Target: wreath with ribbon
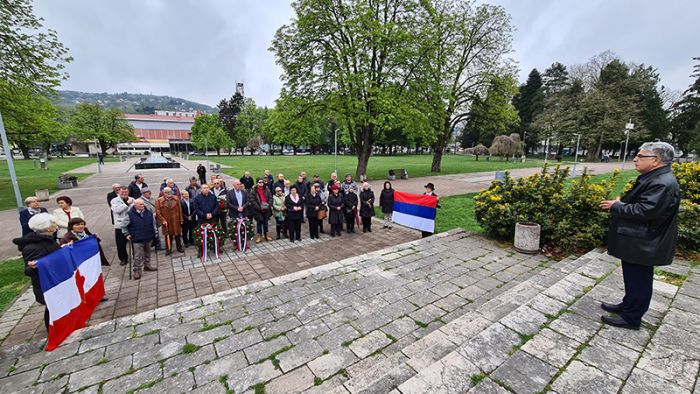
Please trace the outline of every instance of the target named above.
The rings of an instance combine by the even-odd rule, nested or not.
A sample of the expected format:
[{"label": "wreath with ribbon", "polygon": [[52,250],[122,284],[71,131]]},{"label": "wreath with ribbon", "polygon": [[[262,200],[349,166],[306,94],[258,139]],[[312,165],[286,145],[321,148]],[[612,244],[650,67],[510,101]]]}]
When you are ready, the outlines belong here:
[{"label": "wreath with ribbon", "polygon": [[193,236],[193,240],[198,250],[198,251],[203,263],[208,257],[208,252],[213,251],[217,259],[225,241],[225,232],[216,224],[203,223],[200,227],[194,230]]},{"label": "wreath with ribbon", "polygon": [[234,248],[238,251],[245,251],[250,249],[250,241],[255,237],[255,230],[253,222],[247,218],[243,218],[231,219],[229,216],[228,221],[228,238],[233,241]]},{"label": "wreath with ribbon", "polygon": [[223,213],[228,211],[228,207],[227,203],[226,196],[224,193],[223,195],[219,196],[217,200],[219,208],[219,211]]}]

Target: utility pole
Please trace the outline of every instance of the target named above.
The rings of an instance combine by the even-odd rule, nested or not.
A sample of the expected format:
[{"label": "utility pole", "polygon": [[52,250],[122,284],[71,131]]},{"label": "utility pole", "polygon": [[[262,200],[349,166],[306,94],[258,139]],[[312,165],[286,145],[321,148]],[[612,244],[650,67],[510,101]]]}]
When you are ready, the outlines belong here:
[{"label": "utility pole", "polygon": [[337,155],[338,151],[337,138],[337,125],[334,130],[334,141],[335,149],[334,158],[335,162],[334,167],[334,171],[337,175]]},{"label": "utility pole", "polygon": [[630,121],[625,125],[625,129],[626,139],[624,153],[623,152],[622,172],[625,169],[626,157],[628,149],[629,135],[632,130],[633,130],[634,126],[630,118]]},{"label": "utility pole", "polygon": [[578,161],[578,154],[580,141],[581,135],[580,133],[578,134],[573,134],[577,136],[577,140],[575,154],[575,160],[572,172],[572,177],[575,177],[577,163]]},{"label": "utility pole", "polygon": [[23,208],[23,204],[20,190],[18,184],[13,161],[12,150],[8,141],[1,113],[0,114],[0,133],[2,141],[3,146],[5,153],[9,171],[18,209],[20,212]]}]

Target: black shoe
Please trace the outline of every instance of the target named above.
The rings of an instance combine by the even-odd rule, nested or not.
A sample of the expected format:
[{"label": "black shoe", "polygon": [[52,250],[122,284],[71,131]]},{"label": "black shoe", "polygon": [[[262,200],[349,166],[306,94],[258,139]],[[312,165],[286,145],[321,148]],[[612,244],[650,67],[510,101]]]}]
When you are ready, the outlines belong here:
[{"label": "black shoe", "polygon": [[368,232],[372,232],[372,229],[370,228],[367,229]]},{"label": "black shoe", "polygon": [[170,251],[166,249],[165,254],[165,256],[169,256],[170,255]]},{"label": "black shoe", "polygon": [[622,312],[622,304],[613,304],[602,302],[601,304],[601,308],[606,311],[612,313],[618,313]]},{"label": "black shoe", "polygon": [[125,266],[127,263],[127,261],[120,261],[120,265],[123,266]]},{"label": "black shoe", "polygon": [[616,315],[612,316],[601,316],[601,320],[608,325],[622,328],[635,330],[639,330],[640,326],[635,326],[630,324],[621,317]]}]

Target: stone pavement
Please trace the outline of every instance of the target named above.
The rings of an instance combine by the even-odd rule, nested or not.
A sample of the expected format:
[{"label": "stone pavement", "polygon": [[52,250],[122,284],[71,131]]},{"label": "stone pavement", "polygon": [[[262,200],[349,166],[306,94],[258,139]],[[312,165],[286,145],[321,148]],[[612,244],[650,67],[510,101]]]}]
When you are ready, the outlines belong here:
[{"label": "stone pavement", "polygon": [[[114,234],[105,197],[114,182],[128,184],[136,173],[143,173],[149,186],[157,188],[164,177],[172,177],[180,185],[185,185],[199,162],[179,160],[185,168],[135,171],[132,167],[136,159],[120,163],[108,163],[100,174],[96,174],[81,183],[79,188],[67,190],[59,194],[69,196],[85,215],[88,226],[94,233],[101,235],[103,247],[113,266],[103,268],[106,290],[109,300],[100,304],[94,313],[90,323],[94,324],[117,317],[138,313],[163,306],[317,266],[418,238],[418,232],[397,227],[388,232],[375,227],[373,234],[346,234],[339,238],[322,237],[319,241],[308,239],[308,226],[302,225],[302,243],[292,243],[285,240],[268,242],[252,246],[249,252],[243,254],[234,252],[230,241],[225,245],[219,260],[203,265],[195,256],[195,247],[187,248],[184,254],[176,253],[166,258],[161,251],[154,255],[160,271],[146,273],[140,281],[129,281],[126,267],[119,266],[114,243]],[[4,347],[45,337],[46,331],[43,325],[43,306],[33,301],[32,289],[28,289],[0,318],[0,342]],[[2,232],[0,244],[5,259],[17,254],[11,239],[19,235],[19,226],[10,226],[7,232]],[[10,224],[17,221],[16,211],[2,211],[0,215],[11,216]],[[96,171],[96,163],[75,171]],[[57,206],[53,200],[43,204],[51,211]],[[275,226],[271,225],[271,234],[275,234]],[[223,175],[230,184],[231,177]]]},{"label": "stone pavement", "polygon": [[183,392],[207,393],[244,392],[289,393],[540,393],[698,393],[700,298],[700,268],[681,261],[667,269],[678,286],[655,280],[655,295],[641,331],[630,331],[604,326],[600,322],[600,300],[613,301],[622,295],[619,263],[599,251],[558,262],[519,253],[476,235],[456,230],[302,271],[91,326],[77,332],[52,353],[41,352],[41,341],[0,349],[0,392]]}]

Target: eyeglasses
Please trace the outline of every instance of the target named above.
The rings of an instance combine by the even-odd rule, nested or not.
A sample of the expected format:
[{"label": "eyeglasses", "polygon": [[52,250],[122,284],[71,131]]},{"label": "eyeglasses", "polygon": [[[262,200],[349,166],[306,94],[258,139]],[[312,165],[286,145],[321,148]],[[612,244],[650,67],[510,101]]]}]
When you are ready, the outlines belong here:
[{"label": "eyeglasses", "polygon": [[648,155],[638,154],[634,157],[638,159],[645,158],[658,158],[658,156],[656,155]]}]

